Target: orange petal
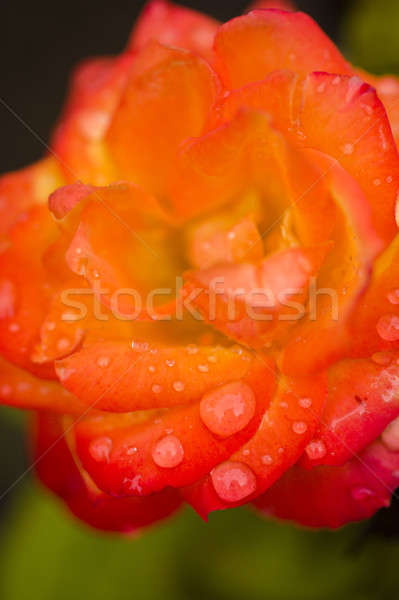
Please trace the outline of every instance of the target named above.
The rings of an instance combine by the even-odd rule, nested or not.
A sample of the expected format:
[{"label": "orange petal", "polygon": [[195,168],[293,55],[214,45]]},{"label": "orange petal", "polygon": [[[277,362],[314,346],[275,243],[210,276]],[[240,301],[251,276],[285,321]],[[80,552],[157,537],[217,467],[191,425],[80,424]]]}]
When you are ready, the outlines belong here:
[{"label": "orange petal", "polygon": [[378,437],[392,420],[399,415],[399,365],[395,362],[399,354],[381,353],[374,355],[374,360],[366,359],[340,361],[329,370],[329,395],[327,404],[322,417],[320,426],[315,436],[315,441],[310,444],[302,460],[302,466],[308,467],[320,464],[341,465]]},{"label": "orange petal", "polygon": [[297,378],[282,380],[258,430],[252,438],[230,457],[229,462],[216,467],[206,478],[183,491],[184,498],[191,503],[201,516],[206,516],[210,511],[228,508],[247,502],[262,493],[269,487],[290,467],[296,462],[316,430],[327,395],[326,376],[322,374],[311,378]]},{"label": "orange petal", "polygon": [[351,68],[330,40],[310,17],[303,13],[289,12],[271,9],[267,10],[254,11],[249,14],[232,20],[220,27],[215,38],[215,49],[218,59],[218,70],[226,87],[230,89],[239,87],[248,83],[264,79],[271,71],[288,69],[303,75],[315,70],[345,73],[351,73]]},{"label": "orange petal", "polygon": [[44,381],[0,358],[0,401],[2,404],[25,409],[50,410],[57,413],[82,415],[87,409],[85,404],[80,401],[58,383],[59,382]]},{"label": "orange petal", "polygon": [[62,384],[89,406],[95,404],[96,408],[116,412],[124,412],[172,406],[195,402],[206,392],[222,382],[229,381],[232,373],[238,378],[244,377],[251,365],[252,359],[249,353],[221,347],[167,347],[151,346],[147,343],[137,343],[132,347],[126,342],[105,342],[89,346],[57,363],[57,372]]},{"label": "orange petal", "polygon": [[[269,403],[274,387],[274,371],[270,361],[254,361],[251,369],[240,380],[240,373],[231,371],[229,382],[236,382],[252,393],[256,403],[248,421],[240,421],[241,429],[231,428],[228,436],[219,434],[207,419],[203,421],[199,403],[163,411],[109,416],[102,420],[87,419],[74,426],[77,453],[84,467],[99,487],[112,495],[146,495],[162,489],[167,486],[179,487],[190,484],[207,474],[217,464],[226,459],[253,436]],[[215,393],[222,397],[229,392],[222,385],[219,377],[218,387],[212,389],[209,394]]]},{"label": "orange petal", "polygon": [[357,77],[336,76],[324,73],[311,73],[304,84],[301,108],[298,115],[300,138],[305,145],[319,150],[335,158],[358,182],[371,205],[373,225],[380,238],[387,242],[391,241],[396,232],[397,227],[393,218],[397,192],[399,185],[399,156],[392,135],[385,109],[374,90]]},{"label": "orange petal", "polygon": [[58,418],[51,415],[42,415],[36,419],[34,434],[34,445],[33,454],[37,475],[45,486],[63,499],[73,514],[94,528],[106,531],[116,531],[128,534],[168,516],[178,508],[181,502],[176,492],[172,490],[166,490],[159,494],[155,494],[147,498],[115,498],[93,489],[93,484],[88,488],[86,483],[87,477],[77,466],[65,440],[62,424]]},{"label": "orange petal", "polygon": [[164,195],[166,183],[176,163],[176,154],[179,144],[189,137],[199,135],[203,127],[208,112],[216,97],[218,86],[215,76],[207,64],[199,58],[185,51],[168,49],[163,60],[137,77],[132,77],[126,87],[120,104],[115,114],[107,135],[107,142],[122,178],[132,181],[149,191]]},{"label": "orange petal", "polygon": [[217,21],[203,14],[164,0],[151,0],[144,8],[129,40],[128,49],[135,51],[139,50],[149,42],[155,40],[162,44],[193,51],[208,59],[212,59],[212,49],[214,36],[219,25]]}]

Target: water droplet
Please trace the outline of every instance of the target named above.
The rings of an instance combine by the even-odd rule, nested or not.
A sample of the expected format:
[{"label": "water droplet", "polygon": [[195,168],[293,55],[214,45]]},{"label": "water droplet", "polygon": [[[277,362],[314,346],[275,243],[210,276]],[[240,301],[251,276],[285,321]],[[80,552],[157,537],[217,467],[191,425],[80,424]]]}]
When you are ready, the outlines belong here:
[{"label": "water droplet", "polygon": [[165,468],[172,468],[178,466],[183,461],[184,455],[184,450],[180,441],[175,435],[168,435],[158,441],[154,447],[152,453],[153,461],[159,466]]},{"label": "water droplet", "polygon": [[398,305],[399,303],[399,289],[394,289],[387,294],[387,298],[391,304],[396,305]]},{"label": "water droplet", "polygon": [[262,456],[261,459],[262,463],[265,465],[271,465],[273,462],[273,458],[269,455],[265,454],[267,455]]},{"label": "water droplet", "polygon": [[156,394],[157,394],[161,393],[162,389],[162,387],[158,384],[154,384],[152,387],[152,392]]},{"label": "water droplet", "polygon": [[248,449],[244,449],[242,452],[244,456],[249,456],[250,452],[250,450]]},{"label": "water droplet", "polygon": [[238,502],[249,496],[255,492],[257,485],[255,475],[247,465],[239,462],[228,461],[215,467],[211,473],[212,482],[216,492],[221,499],[227,502]]},{"label": "water droplet", "polygon": [[20,327],[18,323],[11,323],[8,328],[11,333],[14,333],[19,331],[20,329]]},{"label": "water droplet", "polygon": [[388,352],[377,352],[372,355],[372,360],[377,364],[383,366],[385,366],[391,363],[392,359],[392,354]]},{"label": "water droplet", "polygon": [[175,364],[175,360],[171,359],[172,360],[166,360],[166,365],[169,367],[173,367]]},{"label": "water droplet", "polygon": [[137,451],[137,447],[130,447],[126,450],[126,454],[130,456],[135,454]]},{"label": "water droplet", "polygon": [[393,177],[391,176],[387,176],[386,178],[386,182],[388,183],[392,183],[393,179]]},{"label": "water droplet", "polygon": [[355,486],[351,491],[351,495],[354,500],[359,501],[365,500],[375,496],[375,492],[374,491],[362,486]]},{"label": "water droplet", "polygon": [[399,416],[389,424],[386,428],[382,434],[382,441],[389,450],[393,452],[399,452]]},{"label": "water droplet", "polygon": [[377,187],[381,185],[381,179],[377,178],[373,180],[373,184]]},{"label": "water droplet", "polygon": [[312,440],[307,446],[305,451],[308,456],[310,460],[318,460],[322,458],[326,455],[327,451],[325,444],[322,440]]},{"label": "water droplet", "polygon": [[110,360],[108,357],[104,356],[103,357],[99,357],[97,361],[97,365],[102,368],[106,368],[110,364]]},{"label": "water droplet", "polygon": [[346,143],[342,148],[342,150],[343,154],[347,155],[351,155],[354,151],[354,145],[350,143]]},{"label": "water droplet", "polygon": [[339,84],[341,80],[340,76],[336,76],[332,81],[333,86],[334,85],[338,85]]},{"label": "water droplet", "polygon": [[45,327],[48,331],[52,331],[55,330],[56,326],[56,323],[52,321],[50,321],[46,323]]},{"label": "water droplet", "polygon": [[377,327],[377,331],[381,338],[387,341],[395,341],[399,340],[399,317],[392,315],[385,315],[378,320]]},{"label": "water droplet", "polygon": [[200,372],[205,373],[209,371],[209,369],[208,365],[204,364],[201,364],[197,366],[197,367]]},{"label": "water droplet", "polygon": [[278,453],[280,454],[283,454],[284,453],[284,449],[285,448],[281,447],[278,449]]},{"label": "water droplet", "polygon": [[208,356],[208,361],[211,363],[216,363],[217,361],[217,357],[215,355],[212,355]]},{"label": "water droplet", "polygon": [[298,402],[301,407],[305,409],[306,409],[310,408],[312,404],[312,400],[309,398],[300,398]]},{"label": "water droplet", "polygon": [[255,398],[252,389],[246,384],[242,382],[234,382],[221,387],[204,395],[200,404],[200,416],[204,423],[211,432],[222,437],[227,437],[233,435],[246,427],[253,417],[255,412],[256,404]]},{"label": "water droplet", "polygon": [[183,391],[185,386],[183,382],[179,381],[177,381],[173,383],[173,387],[176,392],[181,392]]},{"label": "water droplet", "polygon": [[197,353],[198,351],[198,347],[194,345],[191,345],[187,346],[187,352],[192,355]]},{"label": "water droplet", "polygon": [[70,340],[67,338],[60,338],[57,343],[57,349],[62,352],[70,348],[71,344]]},{"label": "water droplet", "polygon": [[113,446],[112,440],[108,437],[102,437],[92,441],[89,446],[89,452],[93,459],[99,462],[104,461],[109,462],[110,455],[112,448],[112,444]]},{"label": "water droplet", "polygon": [[12,391],[12,387],[8,384],[2,384],[0,388],[0,396],[2,397],[6,397],[10,395]]},{"label": "water droplet", "polygon": [[154,373],[156,371],[156,367],[154,365],[150,365],[148,368],[149,372]]},{"label": "water droplet", "polygon": [[17,385],[17,390],[22,393],[26,392],[31,389],[31,384],[27,382],[19,382]]},{"label": "water droplet", "polygon": [[294,432],[295,433],[300,435],[305,433],[307,430],[307,425],[305,422],[299,421],[298,422],[294,422],[292,425],[292,429]]}]

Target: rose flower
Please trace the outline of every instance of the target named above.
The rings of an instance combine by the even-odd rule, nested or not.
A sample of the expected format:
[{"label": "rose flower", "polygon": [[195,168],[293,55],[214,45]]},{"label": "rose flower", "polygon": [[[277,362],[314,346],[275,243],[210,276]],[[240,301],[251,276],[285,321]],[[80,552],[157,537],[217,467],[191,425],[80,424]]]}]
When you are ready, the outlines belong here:
[{"label": "rose flower", "polygon": [[355,70],[309,16],[298,12],[259,8],[222,25],[207,17],[161,0],[154,0],[145,8],[122,55],[86,61],[74,73],[68,101],[52,138],[50,154],[34,165],[1,178],[0,331],[1,370],[0,393],[2,403],[34,411],[32,431],[34,466],[41,481],[63,499],[73,513],[94,527],[128,533],[169,515],[185,501],[206,518],[209,512],[252,502],[261,512],[307,525],[334,527],[367,517],[388,504],[399,481],[399,245],[395,213],[399,182],[399,157],[394,135],[399,135],[399,83],[393,78],[378,79]]}]

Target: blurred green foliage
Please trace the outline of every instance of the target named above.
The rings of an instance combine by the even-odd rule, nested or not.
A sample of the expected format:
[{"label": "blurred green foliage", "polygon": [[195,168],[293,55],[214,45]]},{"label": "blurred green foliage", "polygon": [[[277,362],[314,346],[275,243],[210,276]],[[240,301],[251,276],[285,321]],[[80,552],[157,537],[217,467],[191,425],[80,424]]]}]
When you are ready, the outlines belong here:
[{"label": "blurred green foliage", "polygon": [[399,545],[379,538],[364,538],[365,525],[354,525],[335,532],[306,530],[261,519],[251,510],[238,509],[212,515],[207,526],[189,509],[161,525],[149,530],[139,537],[128,539],[99,534],[78,523],[64,509],[60,503],[37,485],[25,481],[3,527],[0,562],[0,599],[5,600],[68,600],[72,599],[109,600],[308,600],[380,600],[396,597],[399,576],[397,568],[399,557]]},{"label": "blurred green foliage", "polygon": [[354,0],[354,3],[348,3],[349,8],[347,16],[343,26],[342,37],[345,54],[355,64],[376,74],[389,73],[399,73],[399,0]]}]

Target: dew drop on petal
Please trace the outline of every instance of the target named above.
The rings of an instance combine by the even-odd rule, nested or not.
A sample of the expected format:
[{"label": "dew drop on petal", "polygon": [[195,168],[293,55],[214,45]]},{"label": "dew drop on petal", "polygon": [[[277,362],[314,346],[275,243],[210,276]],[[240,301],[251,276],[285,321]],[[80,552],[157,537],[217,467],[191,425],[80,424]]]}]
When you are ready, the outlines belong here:
[{"label": "dew drop on petal", "polygon": [[154,384],[152,387],[152,392],[156,394],[157,394],[161,393],[162,389],[162,387],[158,384]]},{"label": "dew drop on petal", "polygon": [[208,361],[211,363],[216,363],[217,361],[217,357],[214,355],[209,355],[208,357]]},{"label": "dew drop on petal", "polygon": [[209,371],[209,369],[208,365],[204,364],[199,364],[197,367],[200,372],[205,373]]},{"label": "dew drop on petal", "polygon": [[266,454],[261,457],[261,460],[264,465],[271,465],[273,462],[273,458],[269,455]]},{"label": "dew drop on petal", "polygon": [[299,421],[298,422],[294,422],[292,425],[292,428],[293,432],[300,435],[305,433],[307,430],[307,425],[305,422]]},{"label": "dew drop on petal", "polygon": [[347,155],[351,155],[354,151],[354,145],[350,143],[346,143],[342,148],[342,150],[343,154]]},{"label": "dew drop on petal", "polygon": [[399,416],[389,424],[386,428],[382,434],[382,441],[388,450],[395,452],[399,452]]},{"label": "dew drop on petal", "polygon": [[60,338],[57,343],[57,349],[62,352],[63,351],[67,350],[70,346],[71,344],[69,339],[67,338]]},{"label": "dew drop on petal", "polygon": [[227,502],[236,502],[240,501],[254,493],[257,487],[256,478],[254,474],[248,466],[240,462],[228,461],[216,466],[211,473],[211,477],[213,485],[218,496],[223,500]]},{"label": "dew drop on petal", "polygon": [[150,365],[148,368],[148,369],[150,373],[154,373],[156,370],[155,366],[154,365]]},{"label": "dew drop on petal", "polygon": [[173,387],[176,392],[182,392],[184,389],[184,383],[181,381],[176,381],[173,383]]},{"label": "dew drop on petal", "polygon": [[180,441],[175,435],[167,435],[159,440],[155,445],[152,452],[152,458],[157,465],[164,468],[172,468],[178,466],[183,461],[184,455],[184,450]]},{"label": "dew drop on petal", "polygon": [[327,451],[325,444],[322,440],[312,440],[307,446],[305,450],[307,455],[310,460],[318,460],[322,458],[326,455]]},{"label": "dew drop on petal", "polygon": [[399,303],[399,289],[393,289],[395,290],[391,290],[387,295],[387,298],[391,304],[396,305],[398,305]]},{"label": "dew drop on petal", "polygon": [[198,347],[194,345],[189,345],[188,347],[187,345],[187,350],[188,354],[192,354],[192,355],[197,353],[198,351]]},{"label": "dew drop on petal", "polygon": [[356,487],[352,488],[351,493],[352,498],[356,501],[362,501],[371,498],[376,495],[374,491],[362,486],[354,486]]},{"label": "dew drop on petal", "polygon": [[108,357],[104,356],[103,357],[99,357],[97,361],[97,365],[102,368],[106,368],[110,364],[110,360]]},{"label": "dew drop on petal", "polygon": [[383,366],[385,366],[391,363],[392,359],[392,354],[388,352],[377,352],[372,355],[372,359],[374,363]]},{"label": "dew drop on petal", "polygon": [[385,315],[378,320],[377,327],[377,331],[381,338],[385,340],[390,342],[399,340],[399,317],[394,315]]},{"label": "dew drop on petal", "polygon": [[126,454],[130,456],[135,454],[137,451],[137,447],[130,447],[126,450]]},{"label": "dew drop on petal", "polygon": [[8,328],[11,333],[15,333],[19,331],[20,329],[20,327],[18,323],[11,323]]},{"label": "dew drop on petal", "polygon": [[12,387],[8,384],[2,384],[0,388],[0,396],[4,398],[10,395],[12,391]]},{"label": "dew drop on petal", "polygon": [[104,461],[109,461],[110,455],[112,448],[112,440],[108,437],[102,437],[92,441],[89,446],[89,452],[93,459],[99,462]]},{"label": "dew drop on petal", "polygon": [[306,409],[310,408],[312,404],[312,400],[309,398],[300,398],[298,402],[301,407]]},{"label": "dew drop on petal", "polygon": [[200,415],[202,420],[208,429],[213,433],[220,436],[225,437],[231,436],[245,428],[254,416],[256,405],[255,397],[251,388],[246,384],[242,382],[234,382],[211,391],[204,395],[200,404]]},{"label": "dew drop on petal", "polygon": [[169,367],[173,367],[175,364],[175,360],[171,359],[172,360],[166,360],[166,365]]}]

